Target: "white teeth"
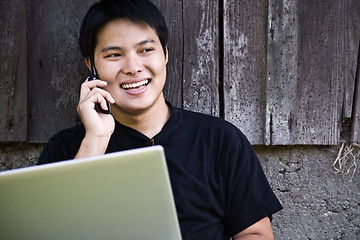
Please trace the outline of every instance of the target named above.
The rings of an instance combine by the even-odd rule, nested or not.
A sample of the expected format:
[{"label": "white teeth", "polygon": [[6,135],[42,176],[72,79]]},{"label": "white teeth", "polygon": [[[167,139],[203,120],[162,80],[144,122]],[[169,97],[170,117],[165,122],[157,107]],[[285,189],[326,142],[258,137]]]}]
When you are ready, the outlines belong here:
[{"label": "white teeth", "polygon": [[139,82],[127,84],[123,84],[121,87],[125,89],[137,88],[143,85],[147,85],[149,81],[148,80],[148,79],[144,80]]}]

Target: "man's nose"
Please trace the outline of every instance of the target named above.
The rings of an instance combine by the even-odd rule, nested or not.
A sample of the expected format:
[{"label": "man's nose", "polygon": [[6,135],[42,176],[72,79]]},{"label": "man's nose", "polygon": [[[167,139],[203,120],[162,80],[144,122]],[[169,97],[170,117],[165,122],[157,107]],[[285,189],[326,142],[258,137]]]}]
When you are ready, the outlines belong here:
[{"label": "man's nose", "polygon": [[142,71],[143,68],[141,60],[139,57],[140,56],[136,56],[130,55],[132,56],[127,56],[125,59],[124,64],[122,67],[122,71],[126,74],[136,75],[137,73]]}]

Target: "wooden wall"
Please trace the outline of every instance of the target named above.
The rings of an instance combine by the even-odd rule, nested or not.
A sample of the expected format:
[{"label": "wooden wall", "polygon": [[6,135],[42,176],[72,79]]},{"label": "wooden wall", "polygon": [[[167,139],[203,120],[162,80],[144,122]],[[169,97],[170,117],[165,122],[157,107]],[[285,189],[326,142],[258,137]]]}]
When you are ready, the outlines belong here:
[{"label": "wooden wall", "polygon": [[26,6],[25,1],[15,1],[8,0],[4,1],[0,1],[0,85],[0,141],[23,141],[27,139],[27,129],[28,125],[27,116],[27,56],[26,27]]},{"label": "wooden wall", "polygon": [[[238,126],[248,137],[252,144],[281,145],[311,144],[318,145],[336,145],[343,141],[360,142],[360,81],[359,76],[360,0],[321,0],[317,1],[303,0],[206,0],[198,1],[176,0],[155,0],[168,22],[170,34],[168,76],[165,94],[168,100],[177,106],[222,117]],[[0,6],[1,75],[0,82],[0,141],[10,142],[15,141],[46,142],[54,133],[79,121],[76,111],[79,87],[88,74],[78,49],[77,40],[80,23],[88,8],[96,0],[50,0],[46,1],[2,0]]]}]

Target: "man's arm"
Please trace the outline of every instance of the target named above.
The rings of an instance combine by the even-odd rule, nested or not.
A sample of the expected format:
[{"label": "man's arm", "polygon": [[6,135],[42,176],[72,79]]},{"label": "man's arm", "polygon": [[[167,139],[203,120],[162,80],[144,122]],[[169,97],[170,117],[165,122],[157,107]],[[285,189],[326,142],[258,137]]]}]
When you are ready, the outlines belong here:
[{"label": "man's arm", "polygon": [[261,240],[273,240],[274,238],[272,229],[269,217],[266,217],[259,221],[242,231],[232,237],[233,240]]},{"label": "man's arm", "polygon": [[91,156],[104,154],[111,136],[114,130],[115,124],[114,117],[110,114],[99,113],[95,109],[95,104],[99,102],[104,106],[101,107],[107,107],[105,98],[112,104],[115,102],[109,93],[99,88],[107,86],[106,82],[100,80],[96,80],[90,81],[87,79],[81,86],[79,103],[77,109],[80,117],[85,128],[86,134],[75,157],[76,158],[86,157]]}]

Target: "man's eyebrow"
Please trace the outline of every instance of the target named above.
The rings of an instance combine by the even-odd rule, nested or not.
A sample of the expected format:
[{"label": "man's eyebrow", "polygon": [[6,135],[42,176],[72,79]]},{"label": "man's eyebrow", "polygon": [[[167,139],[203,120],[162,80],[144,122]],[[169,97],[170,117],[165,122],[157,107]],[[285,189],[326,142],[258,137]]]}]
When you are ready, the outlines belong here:
[{"label": "man's eyebrow", "polygon": [[104,52],[112,50],[121,50],[122,48],[114,46],[108,46],[110,47],[106,47],[101,50],[101,52]]},{"label": "man's eyebrow", "polygon": [[[122,50],[123,48],[115,46],[109,46],[104,48],[100,51],[103,52],[104,52],[112,50]],[[148,43],[154,43],[155,41],[151,39],[147,39],[145,40],[140,42],[136,44],[135,45],[135,46],[139,46],[146,45]]]},{"label": "man's eyebrow", "polygon": [[145,40],[140,42],[135,45],[139,46],[144,45],[148,43],[154,43],[155,41],[151,39],[147,39]]}]

